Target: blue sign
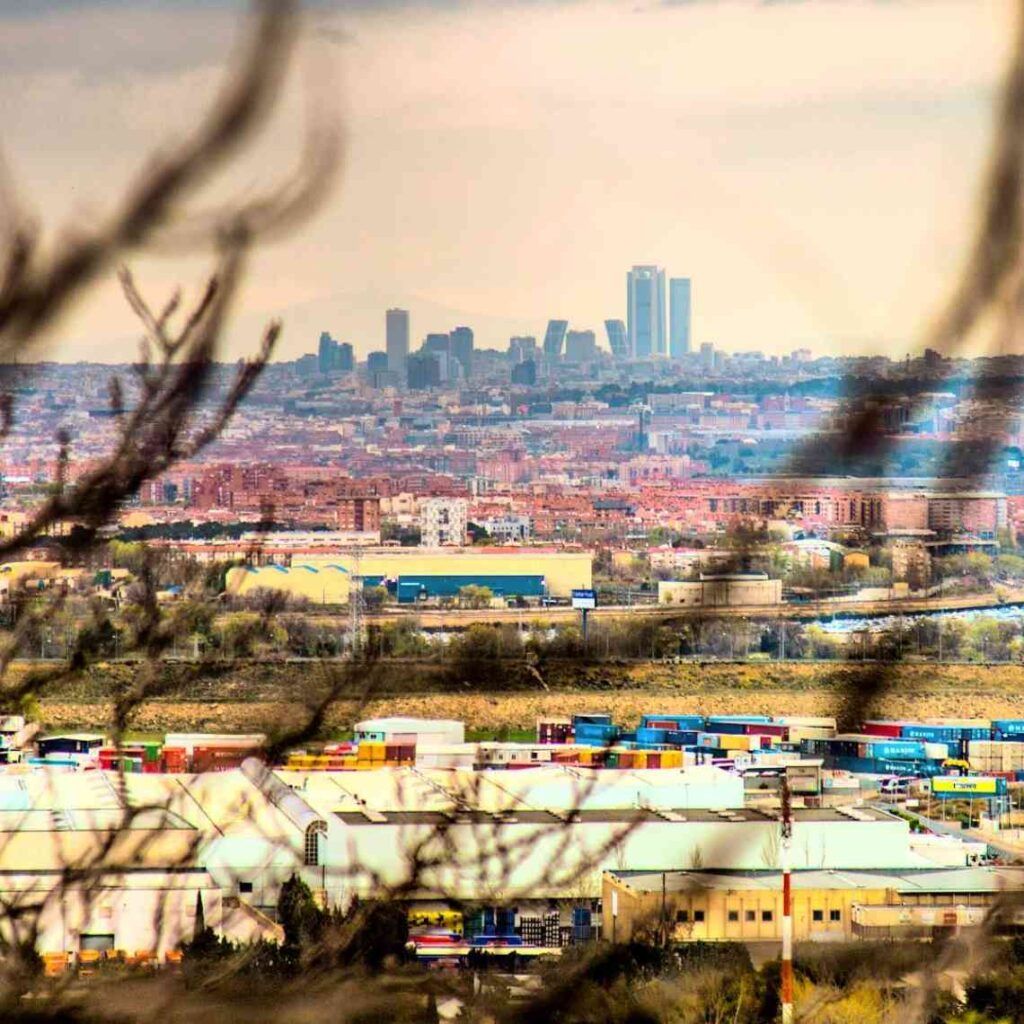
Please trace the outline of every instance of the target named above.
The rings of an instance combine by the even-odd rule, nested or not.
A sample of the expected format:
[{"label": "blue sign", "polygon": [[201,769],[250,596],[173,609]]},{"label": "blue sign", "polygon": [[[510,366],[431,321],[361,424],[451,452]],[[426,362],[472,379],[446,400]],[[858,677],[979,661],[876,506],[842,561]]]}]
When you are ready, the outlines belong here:
[{"label": "blue sign", "polygon": [[592,589],[572,589],[572,607],[576,609],[590,610],[596,608],[597,604],[597,598],[596,591]]}]

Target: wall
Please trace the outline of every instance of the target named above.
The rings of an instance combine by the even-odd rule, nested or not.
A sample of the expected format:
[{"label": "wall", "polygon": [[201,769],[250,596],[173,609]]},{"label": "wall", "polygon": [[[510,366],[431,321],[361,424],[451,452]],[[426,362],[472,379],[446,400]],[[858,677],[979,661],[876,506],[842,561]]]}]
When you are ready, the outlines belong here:
[{"label": "wall", "polygon": [[[757,888],[753,889],[707,889],[665,894],[665,915],[673,926],[673,937],[680,941],[720,940],[781,941],[782,899],[781,890]],[[891,901],[887,889],[830,889],[796,890],[793,895],[794,939],[798,941],[813,939],[841,940],[853,938],[853,905],[880,905]],[[662,913],[662,894],[658,892],[640,892],[610,874],[604,876],[602,935],[614,941],[622,941],[658,922]],[[612,915],[612,890],[617,890],[617,918]],[[821,921],[814,920],[814,911],[820,912]]]},{"label": "wall", "polygon": [[780,604],[782,599],[781,580],[708,580],[699,582],[661,581],[658,585],[658,604],[665,604],[700,607],[741,606],[768,606]]}]

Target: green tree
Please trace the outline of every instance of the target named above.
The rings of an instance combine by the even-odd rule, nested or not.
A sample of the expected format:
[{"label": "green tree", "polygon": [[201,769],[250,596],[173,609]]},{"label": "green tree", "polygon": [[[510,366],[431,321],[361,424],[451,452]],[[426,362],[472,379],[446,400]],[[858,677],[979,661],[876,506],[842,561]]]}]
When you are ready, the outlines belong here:
[{"label": "green tree", "polygon": [[490,607],[494,596],[492,590],[485,586],[470,584],[459,588],[459,603],[461,607],[472,609],[482,609]]}]

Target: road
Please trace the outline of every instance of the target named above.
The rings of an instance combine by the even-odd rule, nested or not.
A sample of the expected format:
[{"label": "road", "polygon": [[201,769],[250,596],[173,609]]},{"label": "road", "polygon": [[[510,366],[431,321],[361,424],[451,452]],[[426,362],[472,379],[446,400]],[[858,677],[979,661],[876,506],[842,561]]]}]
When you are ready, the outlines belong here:
[{"label": "road", "polygon": [[[707,606],[687,608],[665,605],[606,605],[589,612],[589,619],[615,619],[624,617],[653,619],[667,625],[708,618],[777,619],[808,621],[839,615],[862,617],[923,614],[944,611],[963,611],[1024,604],[1024,589],[1005,592],[1002,602],[993,594],[964,595],[939,599],[872,601],[825,600],[810,603],[748,606]],[[366,622],[391,622],[416,618],[421,628],[427,629],[462,628],[475,623],[496,624],[554,624],[579,621],[580,612],[569,607],[557,606],[544,608],[456,609],[390,607],[383,611],[365,613]],[[319,614],[311,607],[308,615],[334,622],[349,615],[347,609]]]},{"label": "road", "polygon": [[903,808],[888,803],[874,802],[871,804],[879,809],[906,814],[912,814],[927,828],[937,834],[951,836],[958,839],[985,843],[993,854],[1011,861],[1022,859],[1024,852],[1019,846],[1004,845],[987,833],[974,829],[963,829],[959,821],[951,822],[935,819],[919,814],[916,810]]}]

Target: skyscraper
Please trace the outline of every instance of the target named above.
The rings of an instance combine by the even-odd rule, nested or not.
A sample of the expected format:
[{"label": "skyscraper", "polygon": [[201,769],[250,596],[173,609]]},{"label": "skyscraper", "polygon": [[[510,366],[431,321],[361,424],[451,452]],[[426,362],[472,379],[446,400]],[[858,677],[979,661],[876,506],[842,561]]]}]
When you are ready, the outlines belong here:
[{"label": "skyscraper", "polygon": [[512,336],[509,341],[508,353],[513,364],[518,364],[535,358],[537,354],[537,344],[534,336]]},{"label": "skyscraper", "polygon": [[691,280],[687,278],[671,278],[669,284],[670,311],[669,356],[673,359],[679,359],[691,352]]},{"label": "skyscraper", "polygon": [[605,328],[611,353],[616,360],[629,359],[629,346],[625,323],[620,319],[610,319],[605,321]]},{"label": "skyscraper", "polygon": [[319,337],[318,356],[318,369],[321,374],[327,374],[337,369],[338,350],[339,344],[327,331],[323,331]]},{"label": "skyscraper", "polygon": [[451,352],[451,336],[447,333],[434,332],[426,334],[420,351],[438,354],[442,353],[447,354]]},{"label": "skyscraper", "polygon": [[474,334],[471,328],[464,326],[460,326],[453,329],[450,335],[450,352],[461,364],[464,376],[468,378],[471,374],[474,345]]},{"label": "skyscraper", "polygon": [[544,355],[551,361],[555,361],[561,357],[563,344],[568,326],[568,321],[551,319],[548,323],[543,344]]},{"label": "skyscraper", "polygon": [[664,271],[656,266],[634,266],[627,276],[627,319],[630,353],[633,358],[642,359],[666,355],[665,279]]},{"label": "skyscraper", "polygon": [[406,376],[406,365],[409,353],[409,314],[407,310],[395,308],[386,311],[386,348],[388,360],[388,368],[398,374],[399,380],[404,381]]},{"label": "skyscraper", "polygon": [[355,365],[354,350],[352,344],[348,342],[337,345],[335,367],[342,372],[353,372]]}]

